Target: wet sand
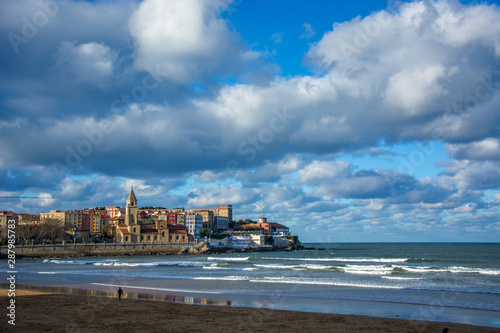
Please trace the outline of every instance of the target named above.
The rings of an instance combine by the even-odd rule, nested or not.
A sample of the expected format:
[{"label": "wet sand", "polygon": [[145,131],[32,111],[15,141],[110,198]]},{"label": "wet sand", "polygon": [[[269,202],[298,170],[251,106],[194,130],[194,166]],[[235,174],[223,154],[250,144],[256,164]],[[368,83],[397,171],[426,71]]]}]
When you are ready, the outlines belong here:
[{"label": "wet sand", "polygon": [[[442,332],[444,328],[449,328],[449,333],[462,332],[500,332],[498,328],[481,327],[459,324],[370,317],[362,316],[326,314],[277,310],[233,307],[223,303],[216,305],[201,305],[183,304],[167,301],[160,301],[124,298],[121,302],[116,297],[71,295],[43,293],[27,290],[16,290],[16,326],[7,324],[8,317],[4,313],[0,326],[0,332],[174,332],[383,332]],[[7,290],[0,289],[0,303],[5,312],[8,303]]]}]

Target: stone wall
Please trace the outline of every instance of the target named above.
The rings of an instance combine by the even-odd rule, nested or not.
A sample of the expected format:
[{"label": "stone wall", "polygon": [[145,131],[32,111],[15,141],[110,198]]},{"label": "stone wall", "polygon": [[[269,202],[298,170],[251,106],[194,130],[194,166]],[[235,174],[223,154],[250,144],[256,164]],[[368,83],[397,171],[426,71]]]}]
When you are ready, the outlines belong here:
[{"label": "stone wall", "polygon": [[[16,245],[15,250],[15,258],[36,258],[59,257],[72,257],[95,256],[123,256],[146,255],[160,255],[179,254],[182,250],[184,244],[178,243],[170,243],[148,244],[143,243],[129,244],[95,243],[89,243],[85,244],[68,244],[64,245],[60,244],[30,245]],[[0,248],[0,258],[7,258],[8,249],[6,245]]]}]

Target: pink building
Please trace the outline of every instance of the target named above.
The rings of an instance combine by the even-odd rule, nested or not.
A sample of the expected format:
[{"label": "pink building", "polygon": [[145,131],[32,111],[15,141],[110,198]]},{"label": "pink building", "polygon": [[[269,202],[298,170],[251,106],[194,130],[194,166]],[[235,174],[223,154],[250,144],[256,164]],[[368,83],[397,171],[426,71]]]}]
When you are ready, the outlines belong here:
[{"label": "pink building", "polygon": [[114,206],[107,206],[106,209],[106,214],[112,219],[121,216],[125,215],[126,211],[126,209],[122,207]]}]

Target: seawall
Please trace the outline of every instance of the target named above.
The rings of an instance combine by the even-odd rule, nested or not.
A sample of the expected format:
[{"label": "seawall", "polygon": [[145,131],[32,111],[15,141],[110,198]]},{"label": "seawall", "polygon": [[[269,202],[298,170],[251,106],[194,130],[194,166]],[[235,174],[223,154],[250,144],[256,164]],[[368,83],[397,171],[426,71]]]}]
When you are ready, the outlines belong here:
[{"label": "seawall", "polygon": [[[125,256],[148,255],[167,255],[178,254],[181,252],[184,245],[189,245],[186,243],[170,243],[148,244],[144,243],[128,244],[98,243],[87,243],[85,244],[64,244],[26,245],[18,245],[13,249],[16,259],[21,258],[38,258],[61,257],[107,256]],[[4,259],[8,258],[8,246],[0,246],[0,258]]]}]

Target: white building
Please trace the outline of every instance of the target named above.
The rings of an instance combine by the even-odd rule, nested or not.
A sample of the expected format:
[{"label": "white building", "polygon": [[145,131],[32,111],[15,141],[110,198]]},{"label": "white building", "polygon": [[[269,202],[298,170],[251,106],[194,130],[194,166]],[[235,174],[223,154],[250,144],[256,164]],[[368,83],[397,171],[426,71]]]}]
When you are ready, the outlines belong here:
[{"label": "white building", "polygon": [[257,245],[252,239],[252,235],[241,235],[237,236],[231,236],[229,242],[233,247],[237,248],[252,247],[256,247]]},{"label": "white building", "polygon": [[260,233],[261,234],[250,234],[251,239],[255,244],[260,245],[267,245],[265,244],[267,236]]},{"label": "white building", "polygon": [[188,234],[189,234],[193,235],[197,240],[199,237],[200,230],[203,228],[203,216],[199,214],[195,213],[189,213],[185,215],[185,227],[187,228]]}]

